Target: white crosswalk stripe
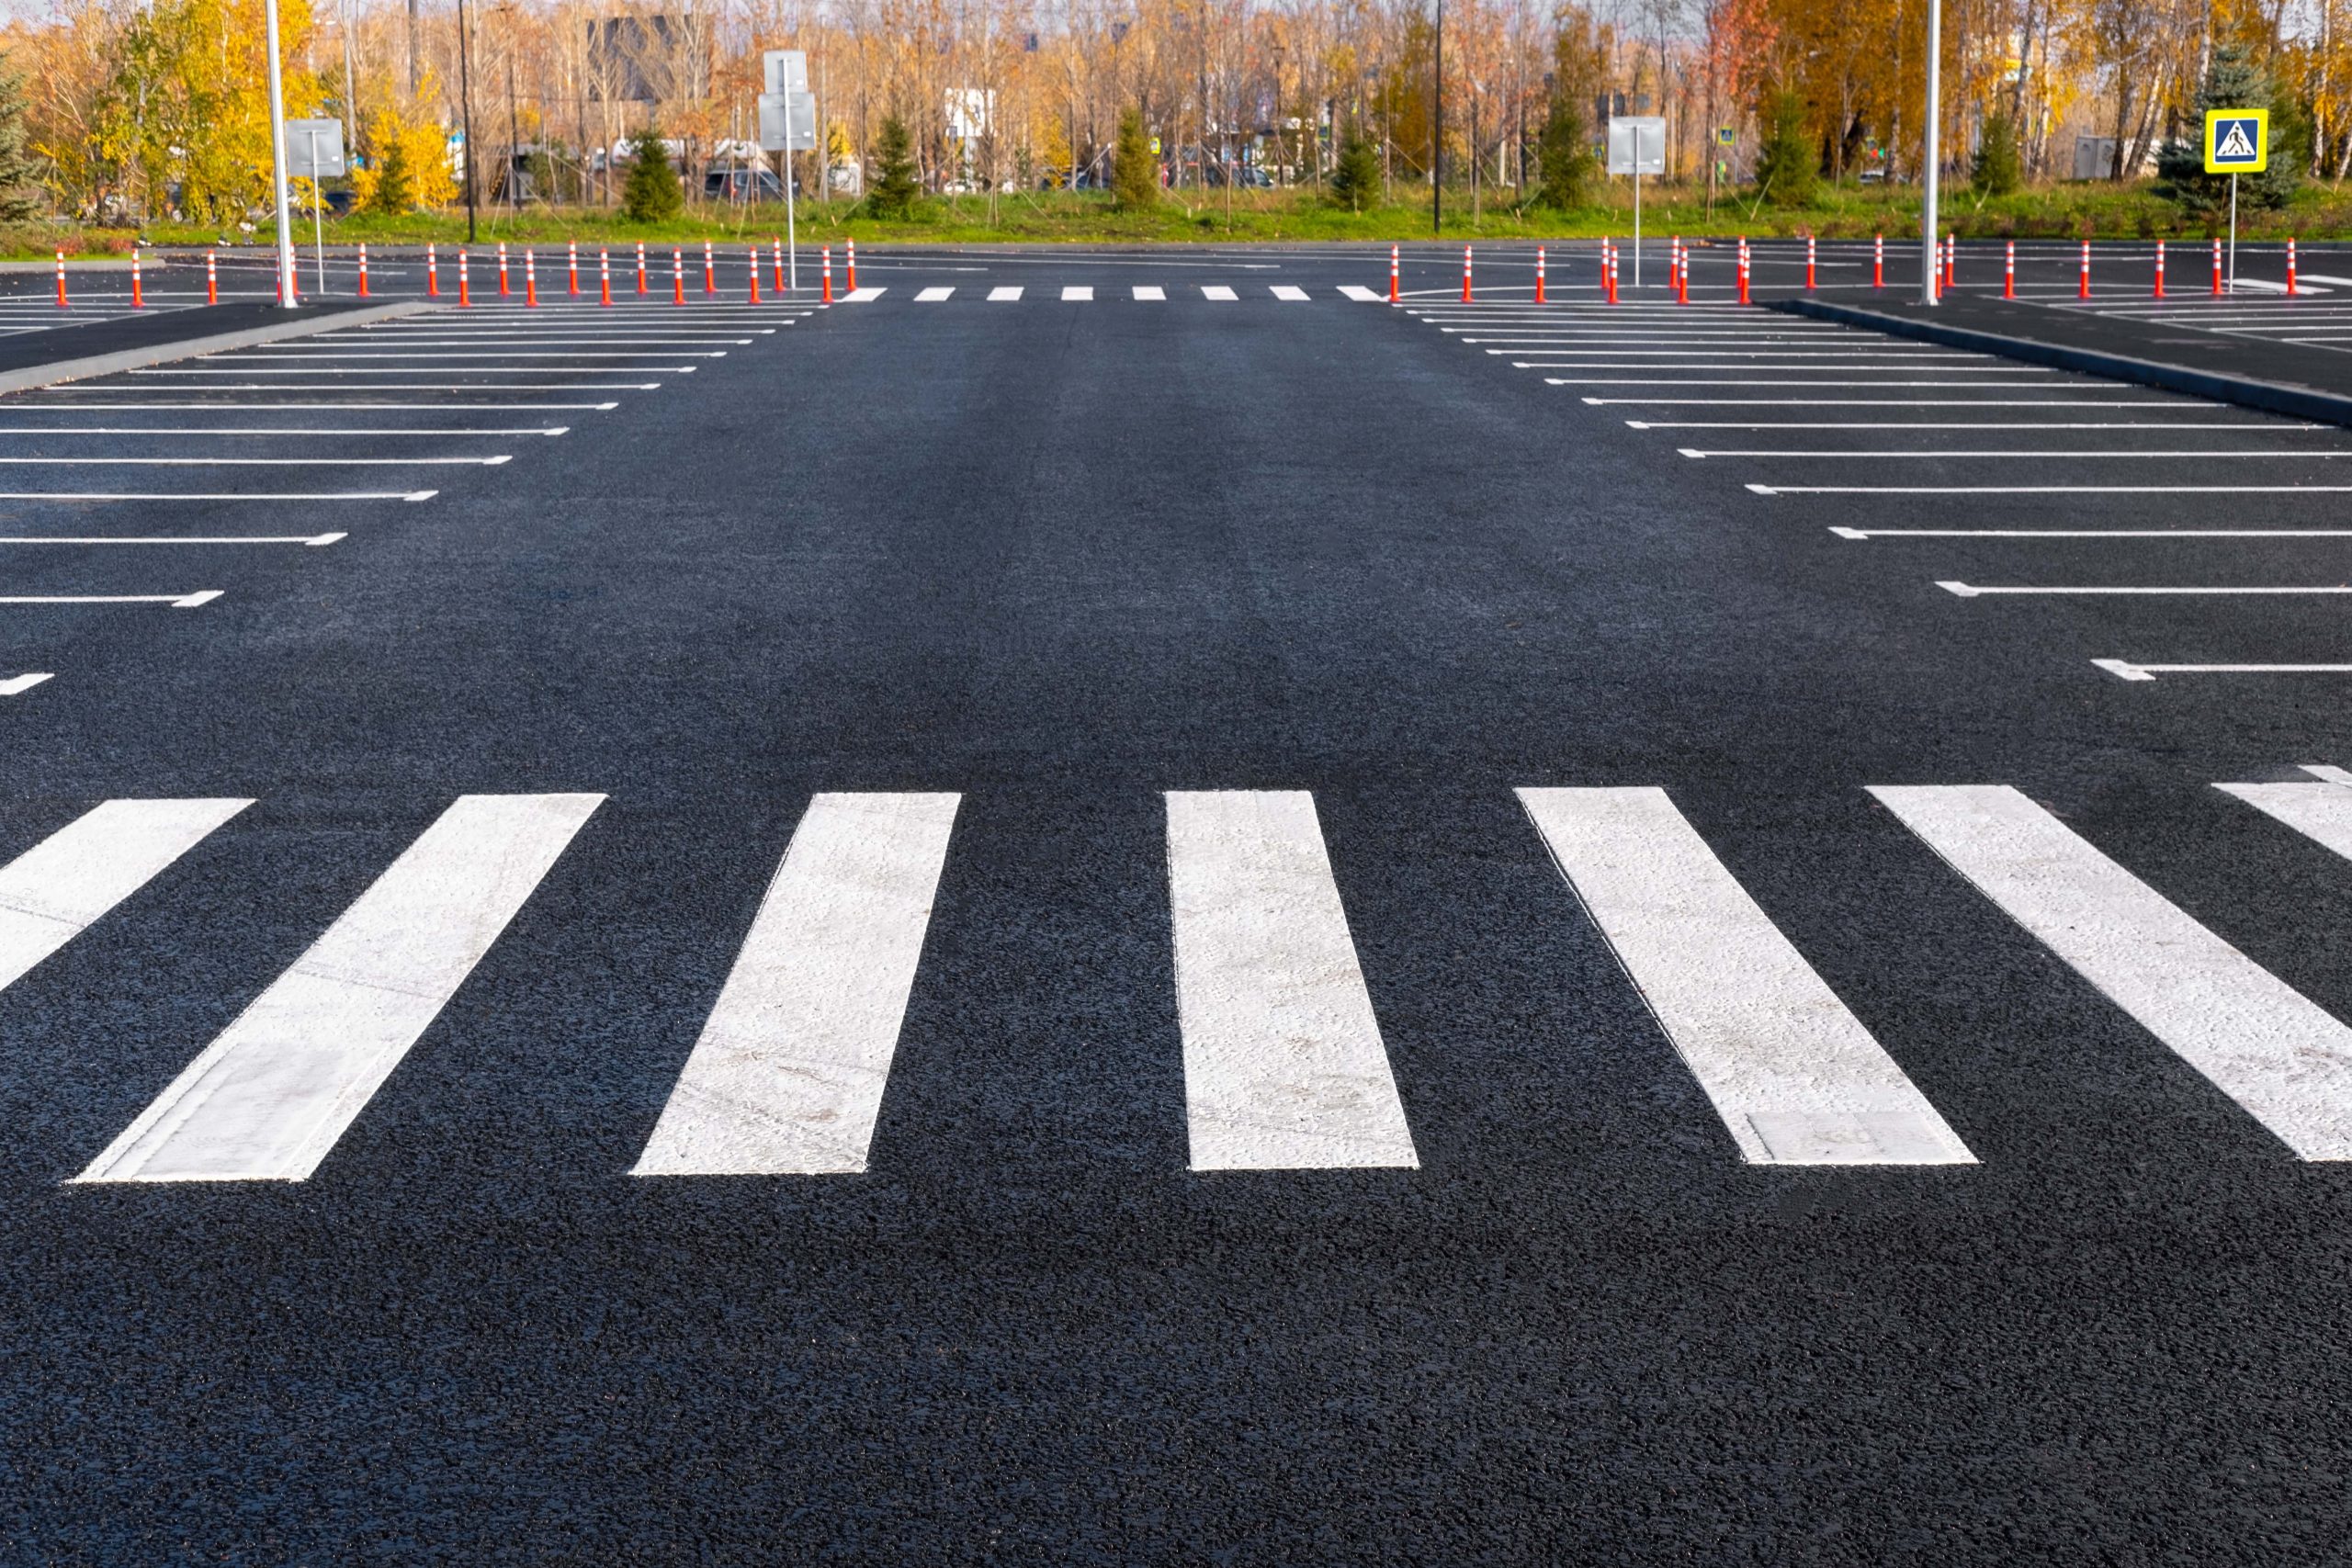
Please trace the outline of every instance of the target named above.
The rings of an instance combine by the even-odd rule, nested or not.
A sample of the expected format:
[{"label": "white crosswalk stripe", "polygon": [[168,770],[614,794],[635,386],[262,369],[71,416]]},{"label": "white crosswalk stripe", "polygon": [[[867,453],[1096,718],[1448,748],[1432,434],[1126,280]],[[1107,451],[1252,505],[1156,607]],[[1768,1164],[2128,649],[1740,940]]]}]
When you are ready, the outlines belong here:
[{"label": "white crosswalk stripe", "polygon": [[827,795],[815,797],[796,831],[731,972],[637,1166],[637,1175],[805,1174],[863,1172],[960,797],[955,795]]},{"label": "white crosswalk stripe", "polygon": [[1213,301],[1234,301],[1239,298],[1235,288],[1225,286],[1211,285],[1203,287],[1201,291],[1204,299]]},{"label": "white crosswalk stripe", "polygon": [[1136,301],[1165,301],[1167,296],[1163,286],[1137,285],[1133,287],[1132,297]]},{"label": "white crosswalk stripe", "polygon": [[489,949],[605,796],[576,795],[460,796],[297,963],[235,1020],[76,1179],[85,1182],[307,1179]]},{"label": "white crosswalk stripe", "polygon": [[252,802],[246,799],[109,800],[88,812],[0,869],[0,988],[6,987],[159,874]]},{"label": "white crosswalk stripe", "polygon": [[1063,287],[1060,298],[1067,302],[1091,302],[1094,297],[1094,291],[1091,286],[1080,286],[1074,285]]},{"label": "white crosswalk stripe", "polygon": [[1873,786],[1871,792],[1927,843],[2018,923],[2305,1159],[2352,1159],[2352,1031],[2285,985],[2009,785],[1958,786]]},{"label": "white crosswalk stripe", "polygon": [[1517,792],[1560,868],[1719,1114],[1746,1160],[1760,1164],[1950,1164],[1973,1161],[1964,1144],[1743,889],[1659,788],[1540,788]]}]

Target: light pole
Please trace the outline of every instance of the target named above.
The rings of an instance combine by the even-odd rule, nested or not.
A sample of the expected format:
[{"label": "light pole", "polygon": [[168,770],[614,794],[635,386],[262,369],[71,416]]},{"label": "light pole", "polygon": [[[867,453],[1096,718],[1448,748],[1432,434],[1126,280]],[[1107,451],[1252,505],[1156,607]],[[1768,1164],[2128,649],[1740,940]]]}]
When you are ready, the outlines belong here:
[{"label": "light pole", "polygon": [[265,10],[270,123],[273,152],[273,173],[278,275],[278,304],[290,309],[297,305],[295,262],[291,234],[287,168],[287,153],[280,60],[277,0],[266,0]]},{"label": "light pole", "polygon": [[1926,113],[1924,128],[1921,304],[1932,306],[1939,302],[1938,265],[1938,207],[1939,101],[1940,0],[1928,0],[1926,80]]},{"label": "light pole", "polygon": [[1442,222],[1443,56],[1442,51],[1443,0],[1436,0],[1434,40],[1434,76],[1431,163],[1433,234],[1442,238]]}]

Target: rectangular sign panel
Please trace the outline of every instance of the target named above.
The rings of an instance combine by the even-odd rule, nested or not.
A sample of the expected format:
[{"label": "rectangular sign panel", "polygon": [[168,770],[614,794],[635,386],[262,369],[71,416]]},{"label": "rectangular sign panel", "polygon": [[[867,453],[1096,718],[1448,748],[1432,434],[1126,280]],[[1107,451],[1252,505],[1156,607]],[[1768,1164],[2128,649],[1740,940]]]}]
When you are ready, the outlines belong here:
[{"label": "rectangular sign panel", "polygon": [[1636,117],[1616,117],[1607,126],[1607,172],[1611,175],[1661,175],[1665,173],[1666,127],[1663,117],[1644,116]]},{"label": "rectangular sign panel", "polygon": [[766,93],[773,95],[797,93],[804,94],[808,91],[807,52],[796,51],[766,51],[763,56]]},{"label": "rectangular sign panel", "polygon": [[288,175],[300,177],[331,177],[346,174],[342,121],[331,118],[289,118],[285,121],[287,142]]},{"label": "rectangular sign panel", "polygon": [[2213,109],[2206,111],[2203,167],[2209,174],[2241,174],[2264,172],[2267,167],[2267,109]]},{"label": "rectangular sign panel", "polygon": [[815,151],[818,147],[814,97],[807,93],[762,94],[758,100],[760,144],[763,151],[777,152]]}]

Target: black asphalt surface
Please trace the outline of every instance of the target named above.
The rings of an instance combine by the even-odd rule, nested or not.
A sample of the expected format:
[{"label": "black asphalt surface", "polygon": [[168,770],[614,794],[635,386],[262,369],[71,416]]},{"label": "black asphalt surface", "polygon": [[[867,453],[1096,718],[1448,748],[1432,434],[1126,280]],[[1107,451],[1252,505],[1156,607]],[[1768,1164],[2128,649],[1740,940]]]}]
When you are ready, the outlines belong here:
[{"label": "black asphalt surface", "polygon": [[[1613,347],[1461,342],[1550,329],[1457,312],[1448,256],[1418,254],[1408,310],[1342,299],[1339,284],[1385,288],[1385,254],[1273,247],[1194,253],[867,253],[859,282],[886,290],[754,337],[695,367],[420,374],[244,357],[0,400],[0,456],[513,457],[500,467],[6,468],[7,491],[235,492],[232,502],[0,500],[5,536],[349,535],[331,547],[0,545],[0,595],[224,592],[206,605],[0,605],[0,673],[53,677],[0,703],[0,863],[107,799],[245,795],[256,803],[0,995],[0,1555],[23,1562],[2324,1562],[2345,1556],[2352,1170],[2303,1160],[1989,903],[1862,791],[1871,784],[2012,784],[2307,998],[2352,1018],[2352,865],[2211,787],[2351,761],[2342,674],[2117,677],[2091,662],[2352,662],[2344,597],[1961,597],[1936,585],[2341,585],[2344,537],[1840,537],[1846,529],[2342,528],[2352,434],[1724,307],[1721,249],[1699,264],[1721,351],[1678,350],[1655,276]],[[460,793],[608,795],[483,961],[307,1182],[67,1184]],[[646,1179],[629,1175],[813,792],[960,791],[964,796],[865,1175]],[[1746,1165],[1510,793],[1538,784],[1657,784],[1977,1155],[1974,1167]],[[1189,1173],[1162,791],[1311,790],[1420,1168]],[[58,426],[383,428],[565,425],[561,436],[34,435]],[[1889,367],[1757,367],[1737,334],[1796,327]],[[1597,321],[1589,249],[1559,248],[1561,318]],[[428,489],[430,501],[270,502],[267,493]],[[1521,262],[1481,259],[1483,299],[1524,300]]]}]

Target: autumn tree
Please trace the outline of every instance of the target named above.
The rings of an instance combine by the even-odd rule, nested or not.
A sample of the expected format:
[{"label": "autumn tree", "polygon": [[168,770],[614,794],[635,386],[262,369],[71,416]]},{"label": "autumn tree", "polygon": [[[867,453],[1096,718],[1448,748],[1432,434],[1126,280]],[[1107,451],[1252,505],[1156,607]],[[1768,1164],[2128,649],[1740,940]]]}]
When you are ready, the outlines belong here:
[{"label": "autumn tree", "polygon": [[1539,135],[1538,158],[1541,184],[1536,199],[1540,205],[1564,211],[1587,206],[1600,168],[1591,147],[1586,118],[1579,105],[1566,94],[1555,94]]},{"label": "autumn tree", "polygon": [[0,222],[22,222],[42,215],[48,205],[39,182],[41,170],[28,151],[26,120],[27,96],[23,74],[12,70],[0,70]]},{"label": "autumn tree", "polygon": [[1114,152],[1113,188],[1117,208],[1128,211],[1147,210],[1157,204],[1160,190],[1158,164],[1152,152],[1140,108],[1130,107],[1123,112]]}]

